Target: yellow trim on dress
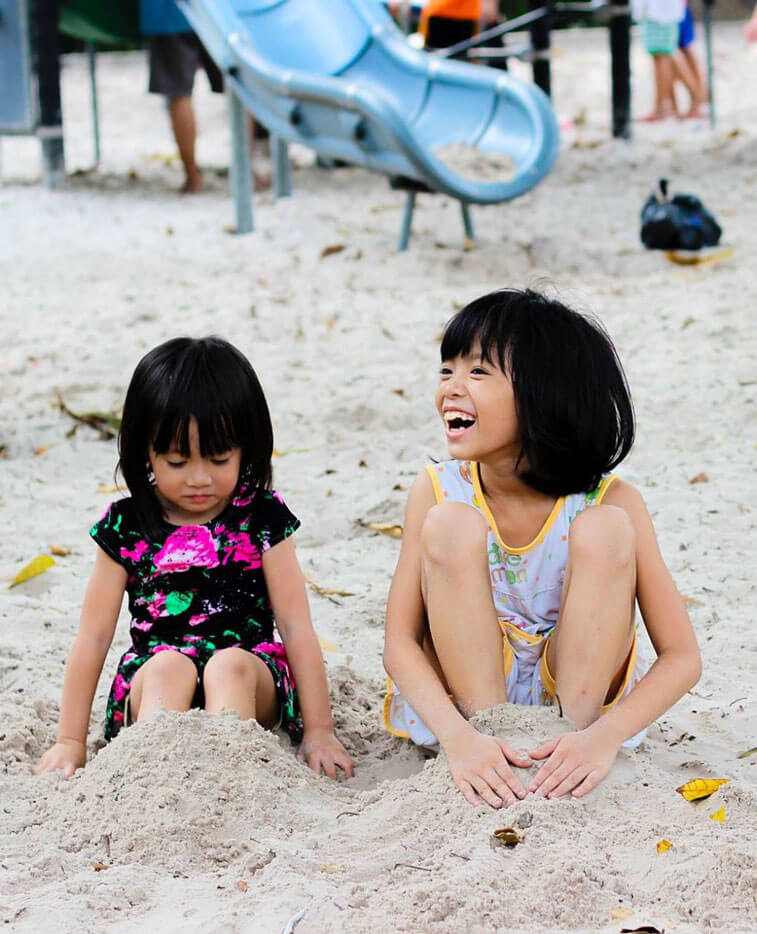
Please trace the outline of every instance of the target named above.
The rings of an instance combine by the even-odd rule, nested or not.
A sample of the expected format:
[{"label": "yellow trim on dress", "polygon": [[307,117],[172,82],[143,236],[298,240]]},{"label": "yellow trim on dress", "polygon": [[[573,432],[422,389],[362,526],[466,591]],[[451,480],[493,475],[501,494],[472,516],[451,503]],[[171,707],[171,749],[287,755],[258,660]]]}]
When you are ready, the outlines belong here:
[{"label": "yellow trim on dress", "polygon": [[[637,654],[637,635],[634,630],[633,643],[626,663],[623,679],[613,699],[602,706],[601,710],[603,714],[613,708],[623,696],[626,691],[635,671]],[[547,650],[551,634],[547,638],[540,663],[540,672],[543,688],[551,699],[555,699],[555,681],[549,669],[547,657]]]},{"label": "yellow trim on dress", "polygon": [[405,739],[410,739],[409,733],[400,731],[396,729],[391,725],[390,718],[390,711],[392,699],[394,695],[394,687],[392,679],[387,676],[386,685],[386,692],[383,710],[383,719],[385,729],[393,735]]},{"label": "yellow trim on dress", "polygon": [[481,486],[479,463],[471,460],[471,474],[476,497],[482,510],[488,521],[501,547],[508,553],[518,555],[526,553],[540,544],[544,539],[557,518],[564,504],[565,496],[558,498],[537,536],[528,544],[522,547],[513,547],[504,543]]},{"label": "yellow trim on dress", "polygon": [[607,491],[612,483],[616,478],[615,475],[611,474],[602,479],[598,488],[598,492],[594,504],[597,505],[601,503]]},{"label": "yellow trim on dress", "polygon": [[437,465],[433,464],[428,464],[425,468],[431,479],[437,504],[443,503],[444,499],[443,492],[439,478],[437,474]]}]

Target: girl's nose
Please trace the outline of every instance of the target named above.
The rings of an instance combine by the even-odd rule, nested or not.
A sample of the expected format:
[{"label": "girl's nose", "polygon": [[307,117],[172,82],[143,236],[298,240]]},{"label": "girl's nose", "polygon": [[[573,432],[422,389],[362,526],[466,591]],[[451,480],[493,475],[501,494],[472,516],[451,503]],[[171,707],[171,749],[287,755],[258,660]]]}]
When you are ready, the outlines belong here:
[{"label": "girl's nose", "polygon": [[200,463],[191,470],[189,477],[189,484],[195,486],[203,486],[208,484],[211,478],[209,472],[203,463]]}]

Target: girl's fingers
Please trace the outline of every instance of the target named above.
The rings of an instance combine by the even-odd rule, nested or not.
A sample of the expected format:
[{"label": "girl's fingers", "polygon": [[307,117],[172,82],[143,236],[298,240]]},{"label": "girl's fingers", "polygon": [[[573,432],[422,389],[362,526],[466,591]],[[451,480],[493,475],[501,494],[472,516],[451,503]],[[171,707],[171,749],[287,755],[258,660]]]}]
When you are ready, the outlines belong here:
[{"label": "girl's fingers", "polygon": [[493,808],[498,809],[502,807],[503,801],[482,776],[475,775],[468,780],[475,790],[480,798],[482,799]]},{"label": "girl's fingers", "polygon": [[495,737],[506,757],[509,762],[519,767],[529,767],[533,764],[532,759],[514,749],[511,745],[497,737]]},{"label": "girl's fingers", "polygon": [[532,759],[542,759],[548,757],[553,752],[560,740],[560,737],[554,737],[535,749],[529,753]]},{"label": "girl's fingers", "polygon": [[525,789],[519,780],[509,767],[505,761],[503,761],[495,764],[494,769],[498,777],[504,781],[512,793],[519,798],[525,797],[526,793]]},{"label": "girl's fingers", "polygon": [[586,775],[586,765],[576,766],[572,771],[570,771],[567,775],[552,791],[547,794],[550,799],[562,797],[570,792],[578,785],[582,782]]},{"label": "girl's fingers", "polygon": [[510,805],[516,802],[516,794],[512,788],[512,784],[515,780],[513,775],[507,776],[500,771],[492,768],[483,776],[484,780],[505,805]]},{"label": "girl's fingers", "polygon": [[463,795],[466,801],[473,806],[477,806],[481,803],[481,799],[471,784],[467,780],[456,780],[457,787]]},{"label": "girl's fingers", "polygon": [[346,777],[350,778],[354,777],[354,763],[348,754],[346,752],[340,753],[335,757],[335,762],[343,771]]},{"label": "girl's fingers", "polygon": [[[557,761],[554,763],[547,763],[536,777],[532,789],[538,791],[541,795],[546,796],[575,768],[575,763],[568,763],[564,761]],[[541,772],[544,772],[540,782],[539,779]]]},{"label": "girl's fingers", "polygon": [[600,782],[602,777],[600,772],[596,770],[590,772],[577,787],[573,790],[572,795],[573,797],[578,798],[582,797],[595,788]]}]

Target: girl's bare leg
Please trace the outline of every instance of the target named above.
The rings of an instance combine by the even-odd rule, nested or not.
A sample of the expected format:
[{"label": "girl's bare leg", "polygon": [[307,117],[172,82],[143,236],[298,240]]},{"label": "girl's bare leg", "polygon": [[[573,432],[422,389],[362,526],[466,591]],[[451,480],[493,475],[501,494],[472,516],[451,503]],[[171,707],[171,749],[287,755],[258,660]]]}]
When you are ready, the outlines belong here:
[{"label": "girl's bare leg", "polygon": [[487,555],[487,522],[475,509],[459,502],[435,505],[427,515],[422,532],[422,587],[431,640],[447,684],[463,714],[468,717],[477,711],[506,702],[502,636],[492,598]]},{"label": "girl's bare leg", "polygon": [[164,651],[155,655],[140,668],[133,680],[130,695],[130,708],[133,719],[141,720],[156,710],[185,711],[189,709],[196,689],[197,679],[197,671],[192,661],[177,651]]},{"label": "girl's bare leg", "polygon": [[586,727],[600,716],[602,706],[614,697],[621,683],[633,642],[636,577],[634,532],[630,520],[624,510],[608,505],[597,505],[585,510],[571,524],[569,536],[569,558],[558,622],[547,644],[547,662],[556,684],[556,692],[563,710],[579,729]]},{"label": "girl's bare leg", "polygon": [[212,714],[231,710],[236,711],[242,719],[255,719],[264,726],[271,727],[276,721],[278,710],[278,702],[273,675],[262,659],[239,647],[233,647],[217,651],[206,665],[203,675],[203,684],[206,700],[205,709]]}]

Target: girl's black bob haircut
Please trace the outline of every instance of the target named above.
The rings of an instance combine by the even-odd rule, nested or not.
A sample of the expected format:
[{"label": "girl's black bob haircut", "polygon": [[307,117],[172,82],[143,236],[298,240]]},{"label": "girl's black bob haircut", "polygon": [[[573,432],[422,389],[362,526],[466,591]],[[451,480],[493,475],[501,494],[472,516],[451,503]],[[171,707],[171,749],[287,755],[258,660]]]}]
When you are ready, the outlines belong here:
[{"label": "girl's black bob haircut", "polygon": [[150,351],[138,363],[128,387],[118,439],[119,469],[133,498],[139,520],[145,531],[154,532],[161,527],[162,511],[151,480],[149,458],[151,448],[158,453],[165,453],[174,447],[185,457],[189,455],[189,429],[193,418],[197,423],[201,456],[205,457],[223,454],[236,446],[241,449],[241,466],[238,487],[244,483],[254,488],[270,488],[272,481],[273,432],[268,406],[257,375],[246,357],[228,342],[217,337],[196,339],[183,337],[169,340]]},{"label": "girl's black bob haircut", "polygon": [[524,465],[519,475],[526,484],[542,492],[556,496],[594,490],[604,474],[616,467],[627,455],[633,445],[635,428],[633,405],[624,372],[610,338],[599,323],[533,290],[505,290],[489,293],[465,306],[447,323],[441,345],[442,362],[466,355],[480,346],[481,358],[505,372],[512,382],[522,446],[519,462]]}]

